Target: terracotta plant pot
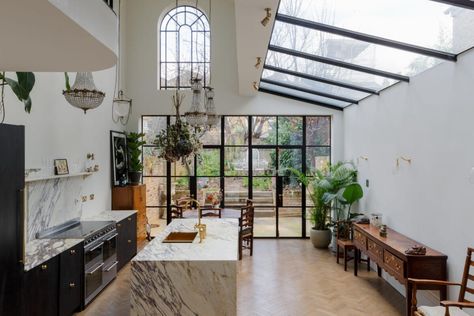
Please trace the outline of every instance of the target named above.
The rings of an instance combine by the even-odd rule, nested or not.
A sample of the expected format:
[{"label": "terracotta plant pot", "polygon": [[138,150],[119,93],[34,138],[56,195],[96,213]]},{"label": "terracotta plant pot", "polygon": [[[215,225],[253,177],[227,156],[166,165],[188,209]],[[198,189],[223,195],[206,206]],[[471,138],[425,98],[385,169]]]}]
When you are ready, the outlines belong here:
[{"label": "terracotta plant pot", "polygon": [[323,249],[328,247],[331,242],[332,237],[331,230],[319,230],[311,229],[310,238],[312,243],[315,248],[319,248]]},{"label": "terracotta plant pot", "polygon": [[139,185],[141,180],[141,172],[129,172],[129,180],[131,185]]}]

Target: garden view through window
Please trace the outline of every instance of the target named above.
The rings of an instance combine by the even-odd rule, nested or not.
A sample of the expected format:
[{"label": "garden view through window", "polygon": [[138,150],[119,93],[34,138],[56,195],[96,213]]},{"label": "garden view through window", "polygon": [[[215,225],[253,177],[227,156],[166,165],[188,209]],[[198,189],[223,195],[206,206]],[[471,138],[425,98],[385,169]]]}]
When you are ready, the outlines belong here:
[{"label": "garden view through window", "polygon": [[167,206],[184,197],[194,197],[203,205],[210,205],[209,196],[214,192],[224,192],[221,207],[238,209],[244,206],[247,198],[251,198],[255,205],[255,235],[259,237],[305,237],[309,235],[310,223],[306,219],[305,213],[311,209],[311,201],[291,169],[296,169],[309,175],[328,166],[331,161],[331,118],[327,116],[222,116],[219,125],[202,134],[203,150],[189,164],[169,163],[157,157],[158,149],[153,143],[156,135],[174,121],[174,116],[142,116],[142,129],[145,134],[146,144],[143,149],[143,180],[147,188],[147,212],[149,216],[166,224]]}]

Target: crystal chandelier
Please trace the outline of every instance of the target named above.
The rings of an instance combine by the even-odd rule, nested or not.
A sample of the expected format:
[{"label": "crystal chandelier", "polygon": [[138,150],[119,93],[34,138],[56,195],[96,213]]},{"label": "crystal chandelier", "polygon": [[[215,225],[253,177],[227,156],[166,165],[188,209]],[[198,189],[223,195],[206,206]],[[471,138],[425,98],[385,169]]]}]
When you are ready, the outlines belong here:
[{"label": "crystal chandelier", "polygon": [[207,115],[207,127],[211,128],[217,126],[219,122],[220,117],[217,115],[216,108],[214,102],[214,91],[212,87],[208,87],[207,86],[205,95],[206,99],[206,107],[205,107]]},{"label": "crystal chandelier", "polygon": [[101,91],[98,91],[95,85],[92,74],[91,72],[78,72],[75,79],[74,84],[71,89],[68,85],[68,77],[66,72],[67,84],[67,90],[63,91],[64,98],[73,106],[82,109],[85,115],[89,109],[94,109],[101,105],[105,97],[105,93]]},{"label": "crystal chandelier", "polygon": [[191,107],[189,111],[184,114],[187,122],[194,128],[205,128],[207,124],[208,116],[202,105],[202,97],[201,92],[202,94],[203,87],[201,83],[201,79],[197,78],[191,79],[191,87],[193,95]]}]

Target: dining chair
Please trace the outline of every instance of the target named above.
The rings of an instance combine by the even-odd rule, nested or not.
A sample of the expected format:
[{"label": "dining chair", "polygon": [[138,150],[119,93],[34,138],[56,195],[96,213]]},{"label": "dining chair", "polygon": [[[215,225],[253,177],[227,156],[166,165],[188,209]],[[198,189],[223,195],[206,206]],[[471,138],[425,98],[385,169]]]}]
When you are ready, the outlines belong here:
[{"label": "dining chair", "polygon": [[244,249],[250,250],[250,256],[254,255],[253,254],[254,220],[254,206],[252,201],[248,199],[246,203],[246,207],[241,208],[241,212],[239,220],[239,260],[243,259],[242,258],[242,253]]}]

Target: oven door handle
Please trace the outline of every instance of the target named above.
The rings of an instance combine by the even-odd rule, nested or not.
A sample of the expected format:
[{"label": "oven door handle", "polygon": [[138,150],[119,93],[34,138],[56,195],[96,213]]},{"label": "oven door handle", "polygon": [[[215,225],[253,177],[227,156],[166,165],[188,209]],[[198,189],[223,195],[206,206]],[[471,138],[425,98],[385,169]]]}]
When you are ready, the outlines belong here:
[{"label": "oven door handle", "polygon": [[104,263],[99,264],[95,269],[91,270],[93,271],[85,272],[89,275],[91,275],[98,271],[99,269],[103,267]]},{"label": "oven door handle", "polygon": [[105,241],[109,241],[118,236],[118,233],[116,233],[110,237],[106,239],[105,240]]},{"label": "oven door handle", "polygon": [[94,247],[90,249],[86,250],[86,252],[90,252],[95,250],[103,246],[104,242],[101,242],[101,243]]},{"label": "oven door handle", "polygon": [[105,268],[105,272],[108,272],[112,270],[118,263],[118,261],[115,261],[111,266],[106,269]]}]

